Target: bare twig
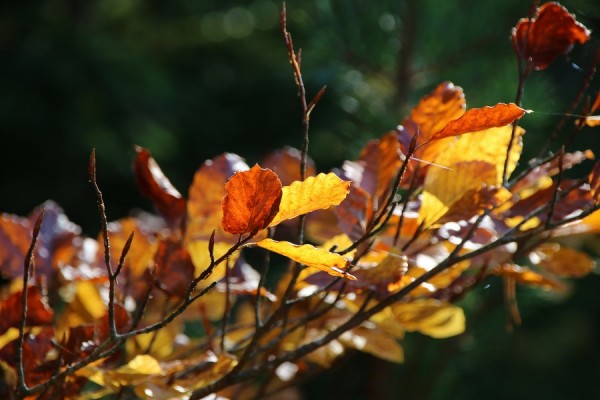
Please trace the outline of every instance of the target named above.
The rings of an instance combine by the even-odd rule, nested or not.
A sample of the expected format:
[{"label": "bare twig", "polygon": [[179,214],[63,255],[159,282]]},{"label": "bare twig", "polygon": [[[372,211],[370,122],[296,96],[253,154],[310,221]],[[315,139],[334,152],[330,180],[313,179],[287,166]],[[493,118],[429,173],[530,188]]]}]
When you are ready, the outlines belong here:
[{"label": "bare twig", "polygon": [[25,342],[25,329],[27,321],[28,299],[28,289],[30,276],[33,270],[34,256],[34,251],[39,235],[43,219],[46,211],[42,209],[35,223],[32,235],[32,239],[24,260],[23,281],[23,285],[21,303],[21,314],[19,326],[19,334],[17,344],[17,395],[19,398],[27,393],[28,389],[25,379],[23,360],[23,353]]}]

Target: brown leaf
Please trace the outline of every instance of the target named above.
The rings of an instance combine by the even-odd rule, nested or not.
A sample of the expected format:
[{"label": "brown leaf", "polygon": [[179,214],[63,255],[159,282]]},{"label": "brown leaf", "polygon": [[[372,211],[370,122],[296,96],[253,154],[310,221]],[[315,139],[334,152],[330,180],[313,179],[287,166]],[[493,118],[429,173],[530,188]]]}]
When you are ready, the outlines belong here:
[{"label": "brown leaf", "polygon": [[231,177],[225,187],[227,193],[222,202],[223,217],[222,224],[224,231],[233,234],[242,234],[249,233],[253,235],[259,231],[269,226],[279,209],[282,195],[282,185],[277,175],[270,170],[261,168],[256,165],[248,171],[238,172]]},{"label": "brown leaf", "polygon": [[505,126],[511,124],[516,120],[520,118],[525,114],[524,110],[513,103],[507,104],[501,103],[492,107],[488,107],[469,109],[459,118],[448,123],[444,128],[433,135],[431,140],[436,140],[452,136],[461,135],[467,133],[480,131],[492,128]]},{"label": "brown leaf", "polygon": [[224,232],[221,227],[221,221],[223,216],[222,207],[222,200],[226,194],[225,186],[229,178],[236,172],[250,170],[242,158],[232,153],[226,153],[205,162],[196,172],[192,183],[189,189],[187,207],[186,241],[190,243],[200,240],[207,242],[215,229],[215,242],[224,242],[233,244],[237,241],[237,237]]},{"label": "brown leaf", "polygon": [[354,184],[351,184],[349,192],[346,198],[334,211],[338,218],[338,224],[342,229],[351,239],[355,240],[359,238],[365,233],[368,223],[373,216],[373,209],[370,195],[364,190]]},{"label": "brown leaf", "polygon": [[[276,173],[284,186],[287,186],[293,183],[291,182],[303,180],[300,173],[301,152],[295,148],[286,146],[282,149],[276,150],[268,154],[266,158],[261,162],[262,168],[267,168]],[[312,176],[316,175],[316,170],[312,159],[308,158],[306,168],[306,177]]]},{"label": "brown leaf", "polygon": [[534,263],[548,272],[559,277],[570,277],[579,278],[588,275],[594,268],[596,264],[594,260],[584,253],[570,248],[564,247],[556,243],[546,243],[539,246],[530,254],[530,260]]},{"label": "brown leaf", "polygon": [[193,280],[195,272],[195,268],[190,255],[186,249],[182,247],[180,241],[172,239],[164,239],[159,243],[158,248],[154,256],[154,260],[156,271],[156,278],[159,287],[169,295],[181,298],[185,296],[189,283]]},{"label": "brown leaf", "polygon": [[455,86],[450,82],[444,82],[437,86],[435,90],[425,97],[421,99],[417,106],[413,109],[409,117],[397,128],[398,139],[401,145],[401,151],[407,155],[413,136],[417,137],[416,145],[418,149],[413,155],[420,160],[431,162],[446,145],[449,139],[431,142],[426,146],[421,146],[425,143],[430,142],[433,135],[443,129],[448,123],[461,117],[465,112],[466,104],[462,88]]},{"label": "brown leaf", "polygon": [[[51,353],[57,348],[54,344],[54,330],[50,327],[44,327],[38,331],[29,333],[25,335],[23,349],[23,366],[25,382],[30,388],[44,382],[52,376],[56,372],[59,367],[57,357]],[[0,351],[0,360],[6,363],[16,370],[17,352],[17,339],[3,347]]]},{"label": "brown leaf", "polygon": [[[380,139],[369,141],[363,148],[357,161],[346,161],[342,167],[343,177],[350,180],[371,195],[374,201],[384,202],[384,197],[390,190],[390,186],[401,165],[401,155],[400,146],[396,133],[389,133]],[[380,205],[374,204],[375,209]]]},{"label": "brown leaf", "polygon": [[[35,326],[47,326],[52,325],[53,321],[54,313],[47,303],[42,293],[41,289],[37,286],[29,286],[27,296],[27,309],[26,326],[32,327]],[[12,327],[17,327],[21,320],[22,308],[22,291],[18,291],[13,293],[0,303],[0,315],[3,315],[0,319],[0,336]]]},{"label": "brown leaf", "polygon": [[514,264],[506,264],[493,269],[492,274],[512,278],[519,283],[541,288],[547,290],[565,291],[566,288],[565,284],[557,280],[543,275],[528,268],[519,266]]},{"label": "brown leaf", "polygon": [[142,194],[151,200],[158,213],[164,218],[171,227],[176,227],[180,223],[185,211],[186,201],[164,174],[148,150],[141,147],[136,147],[137,154],[133,166],[134,172],[139,189]]},{"label": "brown leaf", "polygon": [[512,33],[512,44],[517,56],[527,61],[531,67],[537,70],[543,70],[558,57],[569,52],[575,43],[583,44],[589,39],[590,31],[580,23],[576,21],[574,16],[567,11],[564,7],[555,2],[549,2],[540,6],[534,19],[523,18],[518,22]]},{"label": "brown leaf", "polygon": [[30,224],[27,219],[8,214],[0,214],[0,275],[7,279],[13,279],[23,275],[23,261],[30,245],[32,237]]}]

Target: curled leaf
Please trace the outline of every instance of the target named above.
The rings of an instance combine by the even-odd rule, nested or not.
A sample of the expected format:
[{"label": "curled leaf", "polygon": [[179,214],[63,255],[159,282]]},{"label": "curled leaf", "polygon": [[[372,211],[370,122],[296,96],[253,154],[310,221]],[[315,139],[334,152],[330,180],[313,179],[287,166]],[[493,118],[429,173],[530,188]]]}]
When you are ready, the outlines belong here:
[{"label": "curled leaf", "polygon": [[133,166],[134,172],[138,186],[142,194],[150,199],[158,212],[167,222],[171,226],[177,226],[181,219],[185,211],[185,200],[164,174],[148,150],[141,147],[136,147],[137,154]]},{"label": "curled leaf", "polygon": [[512,42],[514,50],[519,57],[523,59],[532,67],[537,70],[544,69],[558,57],[569,52],[575,43],[582,44],[589,40],[590,32],[585,26],[575,20],[575,17],[562,6],[555,2],[549,2],[540,6],[534,19],[525,18],[520,20],[512,31]]},{"label": "curled leaf", "polygon": [[227,233],[235,234],[256,233],[260,230],[268,227],[278,212],[282,196],[281,182],[275,173],[270,170],[261,168],[256,165],[248,171],[238,172],[231,177],[225,187],[227,193],[222,202],[223,217],[222,226]]},{"label": "curled leaf", "polygon": [[331,206],[340,204],[345,199],[348,194],[350,182],[344,181],[332,173],[326,174],[321,173],[315,177],[310,177],[302,181],[297,181],[288,186],[283,187],[281,199],[278,212],[268,226],[274,226],[285,220],[289,219],[320,209],[325,209]]},{"label": "curled leaf", "polygon": [[284,241],[275,241],[271,239],[265,239],[256,243],[257,246],[261,247],[284,256],[305,265],[323,270],[331,275],[347,278],[356,281],[356,277],[344,271],[348,264],[348,261],[340,255],[321,248],[317,248],[311,245],[297,245]]}]

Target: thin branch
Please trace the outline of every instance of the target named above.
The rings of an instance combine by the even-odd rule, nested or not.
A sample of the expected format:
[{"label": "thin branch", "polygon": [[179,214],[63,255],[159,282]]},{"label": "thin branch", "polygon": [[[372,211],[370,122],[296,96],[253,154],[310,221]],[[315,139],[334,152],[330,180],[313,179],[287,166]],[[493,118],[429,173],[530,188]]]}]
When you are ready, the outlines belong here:
[{"label": "thin branch", "polygon": [[25,329],[27,321],[28,299],[28,292],[29,278],[33,271],[34,255],[34,250],[40,233],[41,225],[45,215],[45,210],[42,209],[35,223],[32,235],[32,239],[24,260],[23,285],[21,303],[21,315],[19,325],[19,334],[17,344],[17,394],[19,398],[27,393],[28,389],[25,379],[23,360],[23,353],[25,342]]},{"label": "thin branch", "polygon": [[97,183],[96,174],[96,162],[95,149],[93,149],[90,157],[88,169],[89,179],[92,185],[96,195],[98,211],[100,218],[100,223],[103,239],[105,258],[105,262],[109,284],[108,326],[109,326],[110,337],[114,339],[118,337],[115,318],[115,307],[114,303],[115,297],[115,286],[116,276],[113,272],[111,264],[110,246],[110,242],[108,234],[108,224],[106,214],[106,209],[102,193]]}]

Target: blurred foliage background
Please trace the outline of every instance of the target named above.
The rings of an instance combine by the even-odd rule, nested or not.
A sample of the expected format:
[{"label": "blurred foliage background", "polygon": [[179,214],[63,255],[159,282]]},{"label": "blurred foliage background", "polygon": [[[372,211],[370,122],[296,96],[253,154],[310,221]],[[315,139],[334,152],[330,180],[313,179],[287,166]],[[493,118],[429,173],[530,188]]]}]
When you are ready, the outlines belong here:
[{"label": "blurred foliage background", "polygon": [[[87,162],[91,149],[96,147],[99,179],[108,207],[109,220],[123,217],[136,208],[149,209],[149,204],[136,193],[131,171],[134,143],[148,147],[177,188],[185,195],[195,169],[205,160],[227,151],[241,154],[252,165],[271,150],[285,145],[300,146],[300,112],[290,67],[279,29],[279,2],[268,0],[89,0],[47,0],[0,4],[0,178],[0,211],[24,215],[46,199],[55,199],[87,234],[95,236],[98,230],[94,195],[87,181]],[[310,153],[320,170],[327,170],[357,156],[365,141],[393,129],[424,94],[446,79],[464,88],[470,108],[514,100],[517,84],[516,63],[509,40],[510,28],[529,13],[529,4],[516,0],[498,2],[438,1],[289,0],[288,7],[289,27],[297,47],[303,47],[303,71],[309,95],[328,84],[327,92],[313,114]],[[440,341],[409,335],[406,340],[407,363],[397,367],[360,355],[301,389],[308,398],[553,398],[600,398],[597,380],[600,369],[600,279],[596,275],[574,284],[574,293],[564,298],[529,290],[519,292],[525,324],[510,335],[504,328],[501,285],[494,281],[462,301],[469,314],[469,332],[451,340]],[[600,43],[597,35],[590,44],[557,61],[549,70],[533,74],[525,90],[524,107],[535,111],[522,120],[527,131],[524,157],[532,156],[557,122],[567,108],[577,92]],[[590,29],[600,31],[600,4],[595,0],[569,0],[562,3]],[[584,130],[575,147],[600,150],[598,130]],[[599,253],[593,237],[581,245]],[[600,86],[597,80],[592,85],[594,94]]]}]

